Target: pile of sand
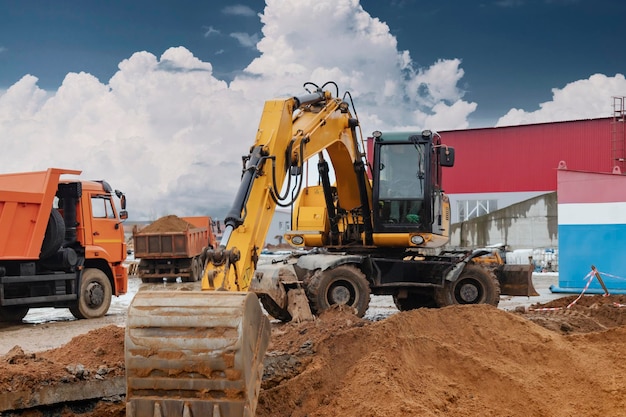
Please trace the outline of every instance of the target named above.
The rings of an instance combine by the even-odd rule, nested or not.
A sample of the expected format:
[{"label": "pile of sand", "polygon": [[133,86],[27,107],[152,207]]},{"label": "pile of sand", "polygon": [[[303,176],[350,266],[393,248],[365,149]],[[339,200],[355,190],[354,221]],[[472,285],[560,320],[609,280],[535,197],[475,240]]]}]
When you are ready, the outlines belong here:
[{"label": "pile of sand", "polygon": [[[272,340],[265,362],[265,373],[256,417],[305,417],[340,416],[344,417],[433,416],[525,416],[614,416],[626,414],[626,343],[626,327],[622,326],[626,317],[623,296],[586,296],[569,309],[562,308],[574,300],[565,298],[524,313],[507,312],[487,305],[456,306],[439,309],[423,309],[399,313],[379,322],[366,321],[340,309],[327,311],[314,322],[296,323],[273,323]],[[96,369],[102,364],[117,369],[123,362],[123,328],[110,326],[76,338],[62,348],[29,356],[15,351],[0,358],[0,390],[30,376],[40,383],[45,380],[41,375],[60,375],[68,364],[80,362],[88,369]],[[88,410],[65,408],[25,415],[53,415],[95,417],[124,415],[124,401],[116,403],[96,403]]]},{"label": "pile of sand", "polygon": [[[520,314],[509,313],[490,306],[457,306],[440,309],[424,309],[396,314],[380,322],[366,323],[349,316],[336,316],[329,320],[322,317],[313,324],[285,324],[282,334],[274,332],[277,345],[298,356],[311,358],[299,374],[261,393],[258,417],[308,417],[338,415],[343,417],[372,416],[573,416],[624,416],[626,403],[626,365],[623,360],[626,350],[626,327],[618,327],[596,332],[567,335],[544,328]],[[572,314],[568,311],[552,311],[546,315],[546,321],[566,322]],[[626,309],[607,307],[615,311],[621,323],[626,315]],[[572,316],[585,315],[579,311]]]},{"label": "pile of sand", "polygon": [[195,228],[196,226],[175,215],[168,215],[158,219],[150,224],[141,229],[141,233],[152,233],[175,232],[183,232],[187,230]]},{"label": "pile of sand", "polygon": [[124,375],[124,328],[113,325],[109,325],[75,337],[62,347],[42,352],[26,354],[18,344],[5,355],[0,357],[0,392],[27,390],[41,384],[51,385],[57,383],[70,383],[79,379],[105,378]]}]

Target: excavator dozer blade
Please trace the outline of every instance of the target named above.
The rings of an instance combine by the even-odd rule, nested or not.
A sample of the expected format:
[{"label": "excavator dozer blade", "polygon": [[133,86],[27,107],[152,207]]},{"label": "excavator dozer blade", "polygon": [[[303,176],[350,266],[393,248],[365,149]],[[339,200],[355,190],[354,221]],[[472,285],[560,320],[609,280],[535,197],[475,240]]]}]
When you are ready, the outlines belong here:
[{"label": "excavator dozer blade", "polygon": [[534,287],[532,280],[532,274],[535,267],[531,264],[519,265],[505,264],[499,266],[496,270],[496,275],[500,284],[500,291],[501,295],[521,296],[537,296],[539,295]]},{"label": "excavator dozer blade", "polygon": [[139,290],[129,307],[125,339],[125,356],[127,391],[126,417],[253,417],[256,410],[263,369],[263,358],[270,339],[270,325],[254,293],[243,292]]}]

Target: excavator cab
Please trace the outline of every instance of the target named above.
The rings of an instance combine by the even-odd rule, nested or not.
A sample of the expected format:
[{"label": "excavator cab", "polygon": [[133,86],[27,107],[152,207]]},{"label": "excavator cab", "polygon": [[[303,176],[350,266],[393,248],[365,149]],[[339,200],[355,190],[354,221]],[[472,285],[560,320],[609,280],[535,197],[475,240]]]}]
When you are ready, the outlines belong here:
[{"label": "excavator cab", "polygon": [[[433,137],[432,131],[425,130],[420,135],[396,132],[387,134],[377,131],[373,133],[374,144],[373,149],[374,156],[372,170],[373,192],[373,213],[374,233],[401,233],[416,232],[429,233],[433,232],[433,222],[441,221],[435,210],[436,195],[441,194],[441,166],[452,166],[454,162],[454,148],[441,148],[438,142],[438,136]],[[440,149],[444,149],[442,161]]]}]

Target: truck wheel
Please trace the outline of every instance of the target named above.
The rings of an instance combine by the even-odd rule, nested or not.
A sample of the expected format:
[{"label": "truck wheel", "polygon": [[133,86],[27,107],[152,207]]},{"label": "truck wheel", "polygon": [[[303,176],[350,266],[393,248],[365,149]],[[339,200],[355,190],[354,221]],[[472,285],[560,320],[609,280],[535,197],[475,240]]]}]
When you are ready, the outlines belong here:
[{"label": "truck wheel", "polygon": [[65,225],[64,220],[60,213],[56,209],[52,209],[48,222],[41,248],[40,255],[40,259],[44,259],[53,255],[57,252],[64,240],[65,236]]},{"label": "truck wheel", "polygon": [[110,281],[104,272],[95,268],[87,268],[82,272],[81,286],[81,290],[77,301],[75,305],[70,307],[71,312],[77,319],[87,319],[96,318],[104,316],[110,307],[112,295],[112,289]]},{"label": "truck wheel", "polygon": [[344,305],[355,308],[355,312],[358,317],[363,317],[369,306],[370,294],[370,290],[368,282],[363,273],[356,267],[349,265],[340,265],[340,266],[321,272],[319,271],[314,274],[306,288],[306,292],[311,304],[311,309],[314,314],[319,314],[334,305]]},{"label": "truck wheel", "polygon": [[0,307],[0,322],[21,322],[22,320],[27,314],[30,308],[26,306],[6,306],[4,307]]},{"label": "truck wheel", "polygon": [[438,306],[441,307],[460,304],[489,304],[494,306],[498,305],[500,297],[500,288],[497,279],[493,273],[480,266],[467,264],[455,282],[446,281],[443,287],[435,289],[435,299]]},{"label": "truck wheel", "polygon": [[202,274],[202,266],[201,261],[199,257],[192,258],[190,270],[189,281],[194,282],[198,281],[201,278]]}]

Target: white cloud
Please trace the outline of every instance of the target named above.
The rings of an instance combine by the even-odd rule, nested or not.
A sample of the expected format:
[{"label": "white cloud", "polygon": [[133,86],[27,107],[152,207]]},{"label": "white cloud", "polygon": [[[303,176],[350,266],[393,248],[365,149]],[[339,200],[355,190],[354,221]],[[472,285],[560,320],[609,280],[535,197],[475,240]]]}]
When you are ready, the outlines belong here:
[{"label": "white cloud", "polygon": [[205,31],[204,33],[204,37],[209,37],[213,35],[219,35],[221,32],[213,27],[214,26],[208,26]]},{"label": "white cloud", "polygon": [[[397,50],[397,41],[386,24],[364,11],[357,0],[328,1],[306,0],[291,3],[280,0],[266,0],[267,6],[261,16],[263,37],[256,46],[262,54],[250,63],[245,74],[236,78],[231,84],[232,89],[248,92],[256,102],[267,98],[267,93],[276,97],[299,91],[304,80],[321,84],[329,80],[335,81],[341,89],[351,91],[366,135],[375,129],[383,130],[401,126],[420,128],[435,114],[432,110],[435,104],[446,104],[450,106],[462,96],[455,84],[462,75],[458,60],[442,60],[426,70],[414,69],[409,52]],[[467,117],[476,105],[454,107],[455,111],[468,113],[458,115],[463,123],[447,122],[440,126],[428,126],[439,130],[465,127]],[[303,30],[303,22],[310,22],[315,30]],[[261,82],[264,89],[256,88]],[[445,86],[449,81],[453,86]]]},{"label": "white cloud", "polygon": [[258,42],[259,38],[258,34],[253,34],[251,35],[247,33],[237,32],[229,34],[231,37],[236,39],[242,46],[250,48],[254,48]]},{"label": "white cloud", "polygon": [[251,17],[256,16],[256,12],[251,8],[247,6],[238,4],[239,5],[235,5],[226,7],[221,12],[228,15],[236,15],[240,16]]},{"label": "white cloud", "polygon": [[[4,138],[0,161],[0,172],[40,170],[50,167],[83,169],[85,178],[108,179],[112,186],[127,191],[131,219],[153,219],[167,214],[224,216],[238,188],[242,165],[241,158],[253,143],[264,102],[277,97],[304,93],[303,83],[335,81],[342,92],[351,91],[365,136],[375,130],[430,128],[440,130],[464,128],[477,105],[463,100],[463,91],[457,86],[463,75],[460,59],[440,60],[425,68],[416,68],[408,51],[398,50],[396,40],[386,24],[364,11],[357,0],[266,0],[266,7],[260,16],[263,24],[262,37],[256,44],[260,54],[230,84],[214,76],[212,63],[201,61],[184,47],[168,49],[159,57],[147,52],[137,52],[120,63],[117,72],[106,84],[87,73],[68,73],[58,91],[47,92],[39,88],[35,77],[28,74],[0,95],[0,138]],[[623,75],[610,78],[598,75],[555,91],[555,103],[579,101],[592,109],[595,103],[605,103],[610,94],[625,94],[613,88],[624,83]]]},{"label": "white cloud", "polygon": [[527,124],[571,120],[608,117],[613,114],[613,107],[612,96],[626,96],[626,80],[621,73],[611,77],[601,74],[594,74],[587,79],[571,82],[561,89],[556,88],[552,89],[553,96],[552,101],[541,103],[539,110],[528,112],[521,109],[512,109],[497,121],[496,126]]}]

